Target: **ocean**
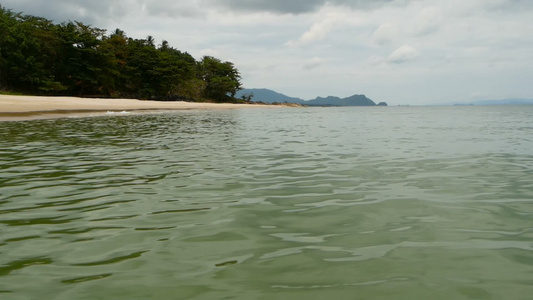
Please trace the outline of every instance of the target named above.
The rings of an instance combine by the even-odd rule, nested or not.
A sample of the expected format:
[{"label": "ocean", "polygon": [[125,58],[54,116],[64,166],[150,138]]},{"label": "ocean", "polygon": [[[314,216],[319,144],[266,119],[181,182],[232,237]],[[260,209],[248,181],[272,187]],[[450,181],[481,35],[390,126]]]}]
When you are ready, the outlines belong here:
[{"label": "ocean", "polygon": [[0,299],[329,299],[531,299],[533,292],[533,106],[470,106],[466,107],[374,107],[254,109],[111,114],[98,116],[0,123]]}]

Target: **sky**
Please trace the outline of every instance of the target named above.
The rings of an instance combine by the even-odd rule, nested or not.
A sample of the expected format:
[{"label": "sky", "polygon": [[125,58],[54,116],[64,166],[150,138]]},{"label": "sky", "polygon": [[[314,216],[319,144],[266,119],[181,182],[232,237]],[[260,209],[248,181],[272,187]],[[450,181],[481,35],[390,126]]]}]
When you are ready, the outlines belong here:
[{"label": "sky", "polygon": [[59,22],[74,20],[110,31],[119,28],[131,37],[140,39],[152,35],[158,44],[166,40],[175,48],[189,53],[198,59],[206,55],[233,62],[242,75],[242,82],[245,88],[268,88],[292,97],[307,99],[329,96],[347,97],[356,94],[364,94],[376,102],[384,101],[391,105],[421,105],[512,98],[533,98],[533,0],[527,0],[232,0],[0,0],[1,5],[16,12],[40,16]]}]

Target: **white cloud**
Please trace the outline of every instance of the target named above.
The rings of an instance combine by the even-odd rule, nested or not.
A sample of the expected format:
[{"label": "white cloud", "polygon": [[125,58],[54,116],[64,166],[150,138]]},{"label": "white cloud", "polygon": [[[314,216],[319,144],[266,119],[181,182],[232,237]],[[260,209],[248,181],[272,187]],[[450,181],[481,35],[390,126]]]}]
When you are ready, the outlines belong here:
[{"label": "white cloud", "polygon": [[191,18],[202,17],[206,15],[206,10],[202,8],[200,1],[196,0],[180,1],[173,1],[143,0],[133,0],[136,2],[132,5],[137,5],[144,8],[148,14],[155,16],[159,16],[172,18],[181,17]]},{"label": "white cloud", "polygon": [[414,48],[408,45],[405,45],[397,49],[389,56],[387,60],[389,63],[400,64],[415,60],[419,56],[419,52]]},{"label": "white cloud", "polygon": [[378,55],[375,55],[373,54],[364,61],[363,64],[367,66],[373,67],[378,66],[384,63],[387,60],[383,57]]},{"label": "white cloud", "polygon": [[323,64],[324,60],[323,59],[318,57],[315,57],[311,59],[307,61],[308,62],[304,65],[304,69],[309,70],[314,69],[318,67]]},{"label": "white cloud", "polygon": [[389,23],[384,23],[376,29],[372,36],[372,39],[374,43],[380,45],[384,45],[391,44],[394,40],[399,34],[399,29],[396,25]]},{"label": "white cloud", "polygon": [[301,17],[301,19],[313,19],[314,21],[307,31],[306,31],[296,40],[291,40],[286,44],[290,46],[301,46],[314,43],[328,39],[334,32],[341,31],[349,27],[357,26],[363,22],[351,10],[341,7],[326,5],[316,13],[307,17]]},{"label": "white cloud", "polygon": [[331,31],[338,25],[338,21],[333,18],[327,18],[313,24],[310,29],[303,34],[298,40],[289,42],[288,45],[291,46],[306,45],[318,41],[324,40]]},{"label": "white cloud", "polygon": [[442,13],[437,10],[438,9],[432,8],[424,8],[418,15],[416,19],[415,28],[415,33],[419,35],[424,35],[432,33],[439,29],[440,20]]}]

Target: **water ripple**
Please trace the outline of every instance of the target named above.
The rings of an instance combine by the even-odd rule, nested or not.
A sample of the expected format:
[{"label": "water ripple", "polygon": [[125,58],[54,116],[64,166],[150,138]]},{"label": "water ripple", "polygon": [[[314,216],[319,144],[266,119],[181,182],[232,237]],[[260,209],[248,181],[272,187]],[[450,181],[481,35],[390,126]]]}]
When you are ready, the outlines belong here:
[{"label": "water ripple", "polygon": [[113,258],[96,261],[91,262],[81,263],[72,264],[72,266],[95,266],[112,264],[119,263],[124,261],[141,257],[143,254],[148,252],[150,251],[139,251],[137,252],[125,255],[113,257]]},{"label": "water ripple", "polygon": [[17,299],[65,299],[88,298],[147,299],[159,294],[178,299],[262,298],[324,298],[332,296],[377,299],[398,295],[397,299],[430,298],[448,299],[501,298],[518,299],[531,290],[532,242],[533,165],[530,112],[526,109],[464,108],[392,108],[385,110],[331,108],[196,112],[114,115],[100,117],[0,123],[0,278],[3,287],[0,294]]}]

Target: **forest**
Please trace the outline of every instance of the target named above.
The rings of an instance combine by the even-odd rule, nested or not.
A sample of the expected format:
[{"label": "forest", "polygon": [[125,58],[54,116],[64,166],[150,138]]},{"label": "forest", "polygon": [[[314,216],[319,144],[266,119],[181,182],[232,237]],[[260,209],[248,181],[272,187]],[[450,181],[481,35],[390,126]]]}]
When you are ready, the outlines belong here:
[{"label": "forest", "polygon": [[225,62],[214,57],[204,56],[199,62],[189,54],[172,47],[166,40],[157,46],[153,37],[149,36],[144,39],[135,39],[127,36],[124,31],[117,29],[108,34],[106,30],[97,28],[75,21],[70,21],[57,24],[45,18],[14,12],[0,5],[0,92],[21,93],[35,95],[53,95],[87,97],[130,98],[157,100],[171,100],[233,102],[238,101],[234,96],[242,87],[240,74],[232,62]]}]

